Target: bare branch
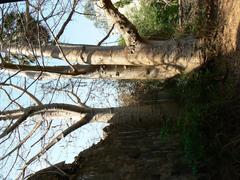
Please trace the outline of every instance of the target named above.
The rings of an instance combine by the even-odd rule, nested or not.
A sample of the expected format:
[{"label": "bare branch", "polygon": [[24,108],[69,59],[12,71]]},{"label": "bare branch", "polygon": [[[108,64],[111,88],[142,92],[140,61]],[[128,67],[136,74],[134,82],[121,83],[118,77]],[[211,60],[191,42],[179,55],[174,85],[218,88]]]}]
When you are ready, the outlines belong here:
[{"label": "bare branch", "polygon": [[[30,83],[24,90],[20,95],[13,99],[14,101],[18,99],[23,96],[28,89],[41,77],[42,73],[41,71],[40,73],[37,77],[37,78],[33,80],[34,81]],[[3,111],[4,111],[11,105],[13,101],[7,105],[4,109]],[[6,82],[2,83],[5,84],[5,83]]]},{"label": "bare branch", "polygon": [[127,46],[131,46],[131,48],[135,49],[142,45],[143,41],[138,32],[136,28],[124,15],[119,12],[117,8],[115,8],[111,1],[112,0],[100,0],[100,1],[105,12],[107,16],[112,22],[114,24],[115,24],[119,32],[120,32],[124,39],[127,45]]},{"label": "bare branch", "polygon": [[78,0],[73,0],[73,6],[71,11],[68,16],[66,20],[63,24],[61,28],[55,38],[55,42],[56,40],[58,42],[59,39],[63,33],[68,24],[71,20],[77,6],[78,2]]},{"label": "bare branch", "polygon": [[31,98],[36,104],[41,105],[42,105],[42,102],[38,99],[37,98],[37,97],[32,94],[28,91],[27,90],[15,85],[10,83],[10,84],[5,83],[5,84],[0,83],[0,86],[6,86],[11,87],[15,89],[25,93],[29,98],[30,96],[30,100]]},{"label": "bare branch", "polygon": [[42,122],[40,121],[41,122],[37,122],[33,129],[32,128],[31,132],[29,132],[27,136],[20,142],[19,143],[18,145],[14,147],[11,151],[4,155],[5,156],[0,157],[0,161],[3,160],[17,150],[31,137],[32,137],[32,136],[34,133],[40,126]]},{"label": "bare branch", "polygon": [[37,106],[31,106],[23,109],[11,110],[0,112],[0,120],[17,119],[19,118],[18,123],[23,121],[28,117],[29,117],[40,114],[48,114],[55,113],[59,114],[59,118],[60,117],[64,114],[66,115],[66,113],[78,113],[76,114],[83,113],[108,113],[115,110],[118,110],[118,108],[94,108],[80,107],[76,105],[60,103],[54,103],[50,104],[46,104]]},{"label": "bare branch", "polygon": [[7,96],[9,100],[15,104],[21,109],[23,108],[16,100],[12,99],[12,98],[6,90],[0,87],[0,89],[4,91]]},{"label": "bare branch", "polygon": [[[47,151],[51,148],[62,139],[74,131],[86,124],[90,122],[94,116],[94,114],[93,113],[89,113],[80,120],[71,126],[66,129],[61,133],[57,136],[49,143],[39,152],[36,155],[26,162],[23,168],[23,172],[22,170],[23,173],[28,166],[30,164],[34,161],[39,158]],[[19,179],[22,175],[22,172],[19,176]]]},{"label": "bare branch", "polygon": [[101,46],[104,41],[109,37],[112,32],[114,28],[115,24],[113,24],[111,28],[107,34],[97,45],[97,46]]},{"label": "bare branch", "polygon": [[[42,136],[35,142],[31,145],[31,148],[36,145],[39,141],[43,140],[47,133],[49,131],[53,121],[51,120],[50,120],[49,124],[47,120],[46,123],[47,121],[47,127],[44,132]],[[43,116],[43,118],[44,118],[44,117]]]},{"label": "bare branch", "polygon": [[42,13],[41,11],[41,15],[45,23],[49,29],[49,30],[51,33],[54,39],[55,44],[56,42],[57,47],[61,53],[62,56],[64,60],[68,63],[71,68],[72,68],[73,72],[77,72],[77,71],[74,66],[70,63],[63,50],[62,49],[62,48],[59,44],[54,34],[49,25],[45,19],[45,18]]},{"label": "bare branch", "polygon": [[11,126],[4,130],[2,134],[0,134],[0,139],[7,135],[13,131],[24,121],[31,115],[31,111],[29,110],[27,111],[25,111],[21,117]]},{"label": "bare branch", "polygon": [[0,1],[0,4],[7,3],[11,3],[15,2],[26,1],[24,0],[3,0],[5,1]]}]

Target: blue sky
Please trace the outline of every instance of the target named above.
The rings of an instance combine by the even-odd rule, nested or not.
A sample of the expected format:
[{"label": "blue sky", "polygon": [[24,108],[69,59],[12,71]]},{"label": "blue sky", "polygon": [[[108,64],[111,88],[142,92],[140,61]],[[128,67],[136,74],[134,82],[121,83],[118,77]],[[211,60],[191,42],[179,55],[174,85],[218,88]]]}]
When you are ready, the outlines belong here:
[{"label": "blue sky", "polygon": [[[98,142],[102,136],[102,129],[107,124],[99,123],[97,124],[89,124],[84,127],[79,129],[74,133],[76,138],[72,138],[71,142],[66,140],[62,140],[58,145],[54,147],[47,153],[49,161],[53,164],[58,162],[65,161],[69,163],[73,161],[75,156],[81,151],[87,148],[92,144]],[[61,41],[65,43],[82,44],[91,44],[95,45],[108,33],[103,29],[99,29],[95,28],[94,24],[86,18],[82,16],[76,14],[71,22],[66,29],[61,39]],[[49,164],[43,160],[42,163],[34,163],[31,167],[32,170],[37,170]],[[110,97],[107,101],[108,101],[108,106],[116,105],[114,101],[114,97]],[[0,174],[4,174],[9,168],[8,164],[2,169],[0,170]],[[116,41],[118,36],[116,35],[107,40],[108,42],[112,42]],[[8,178],[9,179],[14,178],[16,175],[17,169],[15,169]],[[2,102],[6,100],[6,98],[0,91],[0,98]],[[98,106],[97,102],[90,102],[90,105],[94,106]],[[116,93],[114,89],[108,89],[106,90],[112,93]],[[5,104],[1,103],[0,106],[1,107]],[[37,149],[33,154],[38,152]],[[30,88],[34,90],[34,87]],[[19,166],[15,168],[20,168]]]},{"label": "blue sky", "polygon": [[[83,44],[90,44],[95,45],[102,39],[106,36],[107,32],[103,29],[97,28],[95,27],[93,22],[86,18],[82,15],[75,14],[74,18],[73,19],[66,29],[61,39],[61,41],[66,42],[64,43]],[[117,41],[118,37],[118,35],[112,35],[112,36],[108,38],[106,42],[113,42]]]}]

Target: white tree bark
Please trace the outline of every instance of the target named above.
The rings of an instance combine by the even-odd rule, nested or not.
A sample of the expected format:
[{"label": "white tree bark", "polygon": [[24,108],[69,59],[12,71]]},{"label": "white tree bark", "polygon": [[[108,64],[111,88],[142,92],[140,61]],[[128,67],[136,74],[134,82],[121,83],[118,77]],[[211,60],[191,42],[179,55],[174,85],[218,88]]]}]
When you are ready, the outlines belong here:
[{"label": "white tree bark", "polygon": [[[128,47],[125,48],[116,46],[110,47],[88,46],[83,45],[78,47],[74,46],[62,46],[61,48],[65,56],[73,65],[76,70],[75,72],[68,66],[42,67],[36,67],[8,64],[1,64],[0,66],[3,68],[13,72],[20,70],[26,74],[26,76],[32,77],[36,76],[36,72],[44,72],[42,77],[54,77],[59,76],[59,74],[72,77],[77,76],[83,78],[127,79],[164,79],[169,78],[181,73],[187,73],[200,66],[204,63],[209,54],[204,44],[204,40],[197,40],[189,37],[184,39],[178,40],[161,41],[155,42],[150,42],[133,53],[131,51]],[[64,58],[57,46],[48,46],[40,48],[35,47],[32,52],[27,46],[8,46],[1,44],[1,51],[9,52],[13,54],[19,54],[29,56],[42,56],[52,58],[64,59]],[[117,65],[123,66],[119,68]]]},{"label": "white tree bark", "polygon": [[[121,65],[144,66],[151,66],[172,65],[181,66],[186,69],[193,67],[199,66],[202,62],[204,58],[203,56],[207,53],[204,49],[204,41],[201,39],[195,39],[191,37],[178,40],[158,41],[154,42],[150,42],[141,47],[138,51],[132,52],[127,46],[126,48],[118,46],[110,46],[110,47],[82,45],[78,46],[63,46],[61,47],[65,56],[70,62],[74,64],[89,65]],[[49,45],[41,48],[35,47],[32,49],[26,46],[10,46],[1,44],[0,51],[5,52],[9,52],[13,54],[18,54],[25,55],[30,57],[35,55],[39,57],[42,55],[45,57],[52,58],[64,59],[63,55],[60,51],[58,47]]]},{"label": "white tree bark", "polygon": [[[2,67],[12,71],[17,69],[25,72],[26,76],[35,77],[38,71],[44,72],[43,76],[52,78],[58,76],[59,74],[72,77],[77,76],[83,78],[96,78],[119,79],[164,79],[169,78],[181,73],[185,73],[189,72],[203,64],[208,56],[213,54],[208,49],[204,39],[194,39],[193,37],[189,37],[177,40],[173,39],[172,40],[151,42],[142,39],[138,33],[136,28],[127,18],[116,9],[110,0],[100,0],[102,7],[122,36],[127,43],[127,47],[113,46],[106,47],[102,46],[84,45],[80,45],[76,46],[72,45],[61,45],[59,46],[49,45],[42,47],[30,47],[23,45],[7,45],[2,42],[0,45],[0,51],[17,55],[24,55],[30,57],[38,57],[57,58],[67,61],[71,68],[62,66],[54,67],[31,67],[18,66],[17,68],[9,65]],[[113,68],[113,66],[132,66],[134,67],[123,68],[121,67]],[[104,65],[104,68],[98,66],[100,65]]]},{"label": "white tree bark", "polygon": [[55,79],[59,77],[60,74],[62,78],[71,78],[94,79],[111,79],[115,80],[122,79],[142,80],[149,79],[153,79],[164,80],[171,77],[175,75],[183,72],[183,67],[176,68],[176,66],[167,65],[159,66],[128,66],[100,65],[102,66],[94,65],[74,65],[74,69],[78,70],[73,72],[71,66],[46,66],[42,67],[38,66],[18,65],[10,64],[1,65],[0,63],[0,67],[2,66],[3,70],[0,70],[1,71],[6,74],[7,73],[14,74],[18,72],[18,75],[25,77],[31,78],[32,79],[36,79],[41,74],[41,79]]}]

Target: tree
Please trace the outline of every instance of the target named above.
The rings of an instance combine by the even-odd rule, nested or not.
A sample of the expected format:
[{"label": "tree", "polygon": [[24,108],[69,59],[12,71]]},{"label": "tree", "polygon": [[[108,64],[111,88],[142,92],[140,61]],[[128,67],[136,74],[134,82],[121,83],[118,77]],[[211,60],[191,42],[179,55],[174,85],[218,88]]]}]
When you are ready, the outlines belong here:
[{"label": "tree", "polygon": [[[219,53],[217,48],[213,42],[212,38],[207,38],[205,37],[196,39],[193,37],[189,37],[181,39],[176,39],[164,41],[148,41],[141,38],[133,24],[126,19],[113,5],[113,4],[107,1],[102,1],[103,6],[109,19],[119,31],[128,45],[125,47],[119,47],[113,46],[107,47],[83,45],[76,46],[56,44],[56,46],[50,45],[42,47],[33,47],[30,49],[25,46],[9,46],[1,42],[1,52],[11,52],[11,54],[21,54],[27,56],[42,56],[52,58],[64,59],[68,64],[68,66],[61,67],[61,71],[54,71],[57,73],[68,75],[70,77],[84,74],[94,78],[103,77],[101,78],[132,79],[131,75],[127,76],[131,72],[140,79],[164,79],[172,77],[178,74],[189,72],[203,64],[207,59],[217,55]],[[21,68],[25,71],[39,71],[34,67],[24,66]],[[44,72],[53,73],[55,72],[47,67],[40,70]],[[117,70],[113,70],[111,65],[118,65]],[[235,49],[237,47],[232,47],[230,51]]]},{"label": "tree", "polygon": [[[79,96],[79,87],[81,87],[81,78],[110,79],[156,79],[164,81],[179,74],[184,74],[192,71],[204,64],[208,60],[221,54],[227,54],[237,51],[237,46],[236,39],[230,39],[226,43],[223,36],[229,35],[236,38],[239,28],[237,22],[233,28],[226,24],[224,27],[225,31],[221,32],[216,30],[212,31],[206,29],[207,33],[200,37],[188,37],[163,41],[151,41],[142,38],[133,24],[122,14],[117,9],[110,0],[100,0],[101,5],[112,24],[119,32],[126,42],[126,46],[101,46],[102,42],[109,36],[109,32],[98,45],[74,45],[61,43],[60,39],[61,35],[73,16],[76,12],[78,1],[73,0],[66,8],[55,5],[53,9],[48,15],[44,14],[44,1],[34,4],[29,3],[33,13],[39,14],[35,20],[31,15],[32,22],[42,22],[48,29],[52,37],[52,42],[45,44],[39,43],[37,44],[31,40],[32,36],[26,39],[30,40],[28,44],[20,43],[13,44],[0,41],[1,61],[0,65],[4,75],[1,81],[1,89],[9,99],[8,105],[4,107],[0,114],[1,123],[2,128],[0,136],[1,140],[1,144],[11,140],[11,138],[18,137],[18,142],[9,150],[3,154],[0,160],[6,160],[11,154],[16,153],[16,161],[20,158],[23,164],[21,176],[25,177],[25,172],[30,164],[40,157],[54,145],[66,136],[82,126],[102,115],[106,116],[103,120],[108,121],[108,118],[116,113],[129,111],[130,107],[106,108],[94,108],[86,105],[87,101],[93,92],[92,86],[86,86],[89,90],[84,102]],[[56,119],[64,117],[78,117],[80,120],[72,122],[69,126],[64,128],[59,134],[54,133],[52,138],[42,147],[40,151],[29,159],[22,158],[22,154],[19,153],[21,148],[33,135],[37,131],[42,124],[46,123],[47,126],[43,134],[32,146],[44,139],[52,126],[51,122],[46,121],[51,116]],[[62,93],[69,97],[65,103],[59,102],[52,102],[52,98],[48,102],[47,95],[43,93],[36,95],[29,91],[37,81],[36,89],[42,88],[51,93],[52,97],[57,93]],[[45,58],[56,59],[60,59],[64,61],[66,65],[62,66],[55,65],[51,66],[44,65],[44,61],[40,63]],[[48,20],[58,15],[65,15],[69,12],[65,22],[58,26],[60,22],[51,25]],[[25,56],[30,59],[34,59],[36,63],[22,64],[16,61],[16,57],[20,55]],[[228,16],[228,20],[232,18],[239,22],[239,17],[234,12]],[[11,13],[5,13],[9,10],[7,8],[2,10],[2,20]],[[31,102],[27,104],[26,101],[19,99],[25,94]],[[14,80],[19,74],[33,79],[28,81],[24,77],[20,76],[18,80]],[[234,7],[240,7],[238,0],[232,1]],[[17,95],[12,94],[13,90],[20,91]],[[25,134],[21,131],[33,128]],[[4,60],[8,56],[12,61]],[[214,6],[209,6],[209,13]],[[14,27],[14,31],[18,31],[18,27]],[[20,18],[23,19],[22,14],[20,11]],[[42,30],[38,29],[38,35]],[[8,72],[11,74],[5,78]],[[213,1],[207,2],[212,5]],[[28,124],[30,118],[32,123]],[[56,29],[60,29],[57,33],[56,34]],[[22,139],[21,134],[25,135]],[[37,40],[40,41],[40,35]],[[220,9],[220,13],[224,13]],[[67,77],[63,81],[63,77]]]},{"label": "tree", "polygon": [[[125,47],[115,47],[117,46],[110,47],[92,46],[84,45],[76,46],[62,45],[61,47],[59,43],[57,46],[50,45],[42,47],[35,47],[33,46],[31,50],[25,46],[9,46],[1,42],[1,51],[5,52],[9,52],[12,54],[21,54],[27,56],[35,56],[39,57],[41,56],[53,58],[64,59],[72,70],[70,70],[66,67],[61,67],[64,69],[59,72],[70,76],[70,77],[83,74],[91,76],[100,72],[100,77],[103,76],[114,78],[114,74],[116,78],[128,79],[126,72],[132,71],[133,67],[138,66],[134,72],[139,71],[143,72],[142,66],[144,66],[144,73],[139,73],[133,75],[136,76],[137,74],[140,79],[151,78],[160,79],[164,79],[172,77],[177,74],[182,73],[189,72],[204,63],[206,57],[207,57],[217,54],[217,52],[209,51],[209,40],[204,38],[196,39],[190,37],[178,40],[158,41],[148,41],[141,38],[133,24],[121,14],[118,11],[111,2],[103,1],[102,3],[107,15],[114,25],[120,32],[126,42],[127,46]],[[108,65],[119,65],[121,68],[113,73],[112,67]],[[86,65],[77,67],[73,65],[74,63],[82,65]],[[101,66],[104,70],[104,73],[101,73]],[[31,71],[31,67],[27,67],[25,68]],[[50,72],[47,67],[45,71]],[[122,69],[121,66],[127,66]],[[138,69],[140,65],[140,71]],[[89,71],[89,66],[91,70]]]},{"label": "tree", "polygon": [[[27,44],[29,40],[32,44],[33,44],[37,45],[38,43],[43,44],[47,44],[50,38],[50,36],[48,30],[33,18],[31,15],[27,16],[26,13],[22,13],[12,12],[10,14],[6,14],[4,17],[2,27],[1,37],[3,42],[13,44],[17,42],[21,44]],[[37,36],[33,35],[37,32],[39,32],[39,42]],[[30,26],[32,27],[30,28],[26,28]],[[13,39],[7,39],[9,38],[15,38]]]}]

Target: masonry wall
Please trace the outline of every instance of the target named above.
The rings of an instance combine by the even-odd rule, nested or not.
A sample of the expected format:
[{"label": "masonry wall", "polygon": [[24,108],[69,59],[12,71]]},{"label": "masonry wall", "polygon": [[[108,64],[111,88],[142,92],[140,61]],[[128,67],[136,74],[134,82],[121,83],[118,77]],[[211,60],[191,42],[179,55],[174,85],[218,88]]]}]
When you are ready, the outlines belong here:
[{"label": "masonry wall", "polygon": [[145,128],[141,127],[132,127],[126,128],[110,126],[108,131],[112,134],[104,141],[92,148],[81,153],[77,158],[75,162],[79,168],[79,172],[77,174],[78,179],[99,180],[136,180],[134,179],[143,180],[189,180],[194,179],[191,174],[191,170],[184,163],[182,154],[179,150],[178,136],[164,137],[161,133],[161,129],[157,126]]},{"label": "masonry wall", "polygon": [[107,136],[106,138],[96,145],[80,153],[72,164],[62,164],[40,171],[30,178],[31,179],[45,180],[50,179],[69,179],[102,180],[175,180],[191,180],[196,178],[192,176],[191,170],[184,161],[182,153],[179,147],[179,138],[177,134],[173,133],[175,135],[167,135],[167,125],[170,125],[176,118],[178,112],[175,104],[171,102],[166,102],[159,104],[131,108],[115,115],[111,120],[111,125],[105,128]]}]

